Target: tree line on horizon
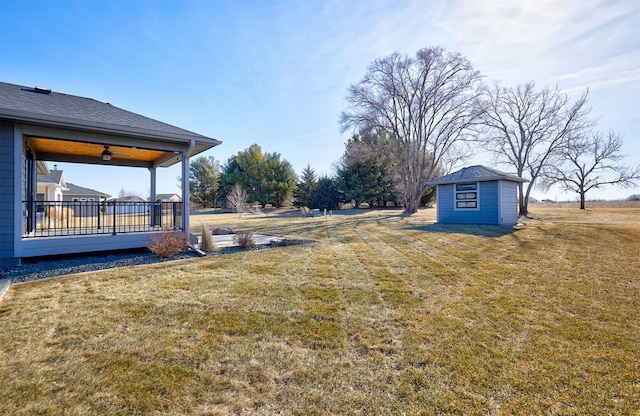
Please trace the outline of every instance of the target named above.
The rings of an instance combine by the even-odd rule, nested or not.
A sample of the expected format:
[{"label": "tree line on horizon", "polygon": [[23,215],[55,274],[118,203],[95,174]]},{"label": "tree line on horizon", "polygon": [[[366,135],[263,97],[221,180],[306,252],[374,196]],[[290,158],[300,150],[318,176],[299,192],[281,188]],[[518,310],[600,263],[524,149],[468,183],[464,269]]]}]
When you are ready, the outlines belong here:
[{"label": "tree line on horizon", "polygon": [[372,207],[385,206],[389,203],[403,206],[408,214],[434,199],[434,191],[428,184],[433,178],[446,174],[478,150],[492,154],[496,163],[508,166],[512,173],[529,180],[518,188],[518,215],[528,215],[529,196],[533,188],[547,189],[558,184],[562,190],[578,194],[581,209],[585,208],[586,195],[590,190],[610,185],[632,188],[640,178],[640,168],[623,165],[622,137],[619,133],[598,131],[596,121],[589,117],[588,89],[573,101],[558,88],[537,88],[533,81],[514,87],[504,87],[496,82],[491,87],[483,83],[481,75],[464,56],[435,47],[421,49],[413,56],[395,53],[372,62],[362,80],[349,88],[346,98],[347,106],[340,116],[340,132],[351,131],[352,135],[345,144],[345,152],[337,163],[334,175],[318,177],[309,165],[297,176],[289,162],[278,153],[265,152],[255,144],[233,156],[222,166],[212,157],[199,157],[190,164],[190,190],[193,202],[202,207],[213,207],[219,198],[228,196],[237,183],[244,191],[249,201],[281,207],[286,203],[320,209],[336,209],[341,203],[350,202],[357,208],[363,202]]}]

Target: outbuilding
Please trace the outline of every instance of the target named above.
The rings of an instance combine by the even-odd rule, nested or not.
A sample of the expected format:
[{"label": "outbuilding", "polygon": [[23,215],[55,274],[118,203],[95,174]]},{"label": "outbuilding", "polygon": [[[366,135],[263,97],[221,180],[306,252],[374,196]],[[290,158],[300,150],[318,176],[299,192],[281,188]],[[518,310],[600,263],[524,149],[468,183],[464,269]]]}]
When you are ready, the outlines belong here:
[{"label": "outbuilding", "polygon": [[518,207],[517,194],[518,185],[529,180],[481,165],[467,167],[444,176],[432,180],[428,183],[437,187],[437,223],[481,224],[514,225],[518,220],[517,205]]}]

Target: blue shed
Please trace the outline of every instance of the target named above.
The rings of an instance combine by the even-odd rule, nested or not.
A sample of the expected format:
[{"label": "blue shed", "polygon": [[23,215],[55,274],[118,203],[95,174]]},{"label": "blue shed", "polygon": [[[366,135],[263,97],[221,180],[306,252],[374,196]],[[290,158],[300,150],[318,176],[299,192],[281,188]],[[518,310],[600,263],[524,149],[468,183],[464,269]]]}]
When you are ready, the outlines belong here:
[{"label": "blue shed", "polygon": [[483,166],[479,165],[464,168],[455,172],[432,180],[428,184],[437,186],[437,222],[444,223],[515,225],[518,220],[517,205],[518,207],[517,192],[518,184],[528,180],[523,178]]}]

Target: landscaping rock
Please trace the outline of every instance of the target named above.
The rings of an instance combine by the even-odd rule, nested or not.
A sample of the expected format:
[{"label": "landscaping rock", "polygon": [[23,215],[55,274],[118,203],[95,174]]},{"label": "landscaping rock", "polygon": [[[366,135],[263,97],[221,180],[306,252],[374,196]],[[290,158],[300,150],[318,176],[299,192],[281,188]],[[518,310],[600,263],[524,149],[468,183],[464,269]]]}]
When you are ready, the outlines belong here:
[{"label": "landscaping rock", "polygon": [[220,228],[215,228],[212,232],[213,235],[222,235],[235,234],[235,231],[230,228],[224,227],[218,227]]},{"label": "landscaping rock", "polygon": [[271,240],[269,244],[272,246],[279,247],[285,246],[298,245],[307,243],[307,240],[288,238],[275,238]]}]

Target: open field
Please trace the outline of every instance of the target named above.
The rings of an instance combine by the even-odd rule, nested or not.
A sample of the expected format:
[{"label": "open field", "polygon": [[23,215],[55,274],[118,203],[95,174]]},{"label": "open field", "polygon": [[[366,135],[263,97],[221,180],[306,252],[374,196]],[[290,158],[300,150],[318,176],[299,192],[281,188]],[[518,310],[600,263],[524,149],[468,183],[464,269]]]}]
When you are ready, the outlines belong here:
[{"label": "open field", "polygon": [[640,207],[598,207],[582,212],[574,208],[532,205],[533,218],[514,229],[491,226],[448,226],[432,224],[436,211],[428,208],[409,218],[394,210],[339,212],[330,217],[300,218],[294,211],[267,215],[192,214],[193,232],[199,232],[201,223],[267,234],[314,239],[317,243],[103,271],[13,286],[0,304],[0,414],[158,414],[224,415],[229,414],[361,414],[365,415],[468,414],[608,414],[637,415],[640,404]]}]

